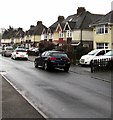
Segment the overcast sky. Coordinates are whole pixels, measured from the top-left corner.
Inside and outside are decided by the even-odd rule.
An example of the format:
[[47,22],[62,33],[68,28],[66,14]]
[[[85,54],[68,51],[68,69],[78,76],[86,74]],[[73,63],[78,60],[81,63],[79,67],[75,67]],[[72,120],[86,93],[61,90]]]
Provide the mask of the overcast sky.
[[48,27],[54,23],[55,21],[56,23],[57,18],[59,15],[63,15],[65,18],[70,15],[75,14],[76,14],[78,6],[79,7],[85,7],[88,12],[99,14],[106,14],[111,11],[111,3],[113,0],[0,0],[0,28],[6,28],[6,30],[9,26],[9,25],[15,28],[21,27],[26,30],[30,28],[30,25],[36,25],[37,21],[42,21],[44,25]]

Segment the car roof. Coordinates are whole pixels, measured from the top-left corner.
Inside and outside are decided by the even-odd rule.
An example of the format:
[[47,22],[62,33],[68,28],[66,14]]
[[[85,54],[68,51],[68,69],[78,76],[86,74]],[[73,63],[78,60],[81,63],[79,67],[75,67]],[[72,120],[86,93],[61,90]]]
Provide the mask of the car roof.
[[66,54],[66,53],[62,51],[53,50],[49,50],[44,52],[55,53],[62,53]]

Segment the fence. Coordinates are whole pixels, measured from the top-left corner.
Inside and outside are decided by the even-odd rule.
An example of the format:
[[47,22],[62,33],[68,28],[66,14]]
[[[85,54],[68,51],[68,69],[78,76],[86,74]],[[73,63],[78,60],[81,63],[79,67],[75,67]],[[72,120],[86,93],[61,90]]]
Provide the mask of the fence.
[[104,59],[96,59],[91,61],[91,72],[102,71],[108,70],[106,71],[111,70],[109,71],[113,70],[113,58],[108,58]]

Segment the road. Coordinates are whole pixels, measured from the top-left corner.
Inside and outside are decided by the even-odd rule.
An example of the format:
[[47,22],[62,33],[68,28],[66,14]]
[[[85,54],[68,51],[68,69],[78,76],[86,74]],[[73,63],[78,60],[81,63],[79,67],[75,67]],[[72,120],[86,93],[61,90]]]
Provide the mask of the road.
[[33,103],[35,107],[37,107],[49,118],[110,118],[111,112],[111,84],[107,82],[93,78],[89,75],[82,74],[76,73],[69,71],[69,73],[66,73],[60,70],[56,70],[49,72],[42,70],[43,69],[34,68],[33,62],[28,61],[16,60],[12,60],[12,59],[8,57],[4,57],[0,56],[0,61],[1,67],[0,65],[0,70],[9,81],[20,91],[24,95]]

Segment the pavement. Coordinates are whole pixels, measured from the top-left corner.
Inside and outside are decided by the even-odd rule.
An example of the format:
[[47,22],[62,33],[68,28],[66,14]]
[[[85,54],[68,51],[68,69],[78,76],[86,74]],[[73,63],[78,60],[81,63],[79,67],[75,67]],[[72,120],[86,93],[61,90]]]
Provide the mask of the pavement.
[[2,120],[8,119],[12,120],[13,119],[18,119],[22,120],[24,119],[35,120],[33,119],[37,120],[42,119],[40,120],[45,120],[43,116],[36,110],[21,96],[11,85],[11,84],[8,83],[4,78],[0,76],[0,83],[2,83]]
[[[34,120],[34,119],[38,120],[40,119],[45,120],[45,119],[31,104],[20,95],[21,94],[17,92],[12,86],[5,78],[0,76],[0,86],[2,83],[2,120],[9,119],[21,119],[19,120],[25,119]],[[78,74],[87,75],[95,78],[99,80],[101,80],[107,82],[111,82],[111,72],[106,72],[108,71],[104,72],[106,73],[102,72],[91,73],[90,68],[91,67],[82,67],[78,65],[71,65],[69,72],[72,72]],[[36,56],[29,56],[29,61],[33,62]]]

